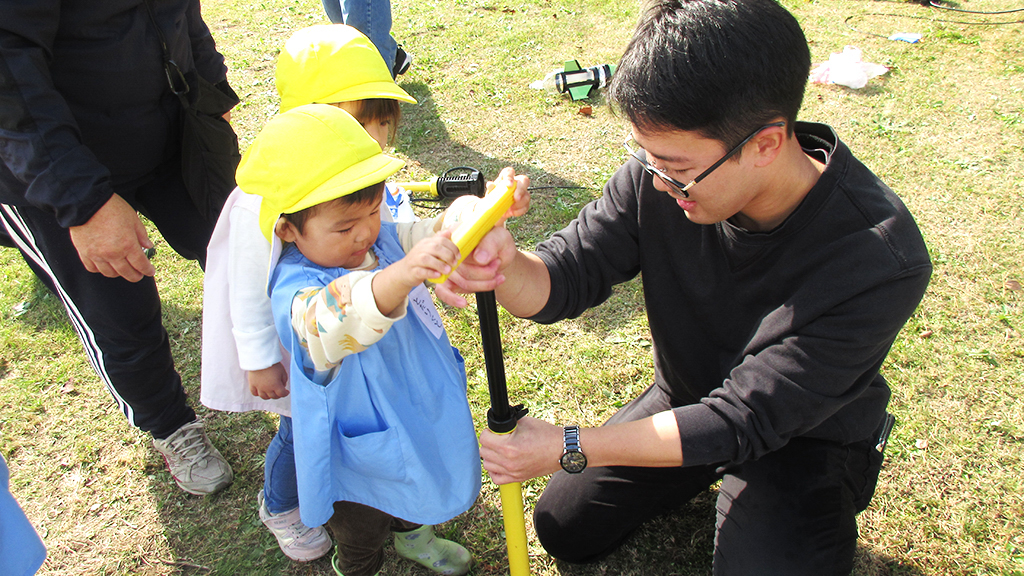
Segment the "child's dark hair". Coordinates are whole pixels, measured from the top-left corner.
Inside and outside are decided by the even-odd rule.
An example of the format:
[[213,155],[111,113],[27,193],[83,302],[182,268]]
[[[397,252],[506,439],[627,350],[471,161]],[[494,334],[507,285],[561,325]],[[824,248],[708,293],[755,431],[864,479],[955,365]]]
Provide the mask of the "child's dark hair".
[[358,206],[370,203],[376,204],[380,203],[385,183],[382,181],[347,195],[330,200],[290,214],[282,214],[282,218],[293,225],[301,235],[304,231],[304,227],[307,221],[325,207],[333,205],[350,206]]
[[402,115],[399,101],[393,99],[371,98],[369,99],[361,100],[361,106],[359,116],[364,121],[376,121],[385,120],[389,122],[390,126],[388,138],[388,143],[393,144],[396,136],[397,128]]
[[810,67],[810,54],[806,39],[796,19],[774,0],[651,0],[646,6],[633,36],[612,79],[610,94],[619,111],[641,130],[676,130],[695,131],[704,137],[716,140],[731,148],[756,129],[778,117],[785,118],[790,133],[801,105]]

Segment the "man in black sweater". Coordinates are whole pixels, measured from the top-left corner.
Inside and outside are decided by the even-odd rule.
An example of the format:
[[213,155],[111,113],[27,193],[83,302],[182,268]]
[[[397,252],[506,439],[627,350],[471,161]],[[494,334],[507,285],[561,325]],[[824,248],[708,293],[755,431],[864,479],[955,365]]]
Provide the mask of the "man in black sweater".
[[153,246],[138,213],[148,216],[175,251],[202,264],[217,216],[200,213],[189,197],[181,174],[182,104],[171,88],[164,64],[164,48],[190,87],[187,98],[196,99],[200,76],[225,95],[224,102],[238,102],[226,79],[226,67],[201,16],[199,0],[117,0],[84,3],[67,0],[0,1],[0,243],[17,246],[34,272],[61,300],[93,366],[129,422],[150,433],[180,487],[193,494],[208,494],[227,486],[233,478],[230,466],[214,447],[186,398],[162,322],[154,268],[143,250]]
[[496,290],[498,300],[515,315],[546,323],[577,316],[607,299],[614,285],[641,274],[653,343],[655,382],[600,428],[575,429],[524,417],[512,435],[481,434],[483,464],[498,484],[554,473],[534,511],[538,538],[552,556],[572,562],[589,562],[612,552],[640,523],[683,504],[721,478],[714,563],[715,575],[829,575],[850,573],[857,539],[856,515],[871,499],[883,457],[877,442],[886,426],[889,389],[879,370],[895,338],[922,298],[932,269],[918,226],[897,196],[860,163],[827,125],[796,122],[810,66],[809,48],[797,21],[773,0],[657,0],[648,6],[614,76],[610,97],[632,125],[626,147],[631,157],[608,182],[601,198],[585,207],[574,221],[530,253],[517,251],[508,233],[493,232],[439,293],[452,304],[461,299],[450,291]]

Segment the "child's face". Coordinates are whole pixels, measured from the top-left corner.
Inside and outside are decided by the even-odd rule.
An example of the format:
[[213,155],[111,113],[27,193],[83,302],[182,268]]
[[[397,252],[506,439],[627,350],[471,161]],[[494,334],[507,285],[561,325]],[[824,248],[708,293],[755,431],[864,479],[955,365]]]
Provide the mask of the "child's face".
[[292,242],[305,257],[319,266],[352,269],[362,265],[366,254],[377,238],[381,227],[380,206],[380,197],[370,202],[348,205],[338,202],[327,203],[306,221],[301,234],[293,224],[283,219],[279,221],[276,233],[284,242]]
[[367,118],[362,114],[363,106],[362,101],[356,101],[337,102],[335,105],[353,116],[373,139],[377,141],[383,151],[389,141],[390,128],[391,122],[386,119],[371,119]]

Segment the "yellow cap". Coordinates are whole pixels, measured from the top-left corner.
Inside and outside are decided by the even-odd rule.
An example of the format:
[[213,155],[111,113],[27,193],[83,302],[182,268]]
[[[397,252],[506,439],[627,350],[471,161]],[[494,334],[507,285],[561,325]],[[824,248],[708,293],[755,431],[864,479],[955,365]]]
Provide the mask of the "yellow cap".
[[317,103],[326,104],[375,98],[398,100],[415,104],[416,100],[395,83],[380,53],[367,37],[354,28],[341,24],[310,26],[295,32],[286,42],[278,58],[276,69],[276,85],[281,100],[280,111],[283,112],[304,104]]
[[355,192],[386,179],[404,166],[404,161],[383,154],[379,145],[350,114],[336,107],[322,104],[309,104],[277,115],[268,122],[242,157],[236,176],[238,186],[245,192],[263,197],[259,218],[260,229],[268,241],[272,241],[274,227],[281,214],[293,213]]

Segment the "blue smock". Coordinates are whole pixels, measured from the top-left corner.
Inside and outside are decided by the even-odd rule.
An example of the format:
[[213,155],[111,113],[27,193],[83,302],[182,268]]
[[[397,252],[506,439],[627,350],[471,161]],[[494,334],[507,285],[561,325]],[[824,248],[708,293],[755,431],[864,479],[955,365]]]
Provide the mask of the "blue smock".
[[27,576],[35,574],[45,560],[46,551],[42,541],[9,490],[9,471],[1,454],[0,457],[0,574],[7,576]]
[[[293,246],[286,249],[272,275],[272,302],[277,330],[291,357],[289,369],[296,466],[301,519],[308,526],[319,526],[331,518],[334,501],[358,502],[413,523],[434,524],[447,521],[470,508],[479,493],[481,481],[479,449],[467,400],[464,361],[443,332],[435,338],[409,303],[406,317],[394,323],[385,335],[367,350],[345,357],[332,379],[323,386],[312,381],[312,363],[291,326],[291,303],[297,291],[312,286],[323,286],[350,272],[342,268],[322,268],[305,259]],[[405,256],[393,224],[384,222],[373,248],[381,269]]]

